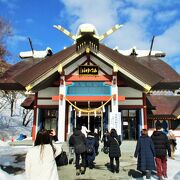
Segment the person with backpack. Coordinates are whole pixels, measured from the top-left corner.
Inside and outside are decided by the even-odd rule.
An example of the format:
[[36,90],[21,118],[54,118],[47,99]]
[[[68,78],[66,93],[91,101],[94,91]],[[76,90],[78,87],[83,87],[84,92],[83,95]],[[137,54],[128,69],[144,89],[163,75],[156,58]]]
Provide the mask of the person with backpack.
[[95,143],[95,138],[92,132],[89,132],[86,139],[86,162],[88,163],[85,165],[91,169],[95,168],[94,167],[94,163],[93,162],[95,159],[96,154],[95,151],[95,147],[96,141]]
[[[120,136],[118,136],[116,131],[115,129],[111,129],[110,134],[108,137],[108,143],[107,143],[109,148],[109,152],[110,164],[110,170],[113,174],[114,172],[119,173],[119,159],[121,155],[120,147],[121,143],[121,141]],[[116,162],[116,166],[114,166],[114,158]]]
[[[85,174],[85,166],[86,150],[86,140],[85,136],[81,131],[81,126],[77,126],[73,133],[70,137],[69,140],[69,144],[74,147],[76,160],[75,162],[76,166],[76,175],[79,176],[81,174]],[[82,166],[80,166],[80,156],[81,158],[81,162]]]
[[51,140],[51,136],[55,136],[55,132],[53,129],[49,134],[49,131],[45,129],[42,129],[38,131],[34,145],[34,147],[27,152],[25,160],[25,169],[27,180],[33,180],[37,179],[46,180],[59,180],[59,179],[56,162],[55,161],[55,157],[61,153],[62,149],[61,144],[55,144],[53,145]]

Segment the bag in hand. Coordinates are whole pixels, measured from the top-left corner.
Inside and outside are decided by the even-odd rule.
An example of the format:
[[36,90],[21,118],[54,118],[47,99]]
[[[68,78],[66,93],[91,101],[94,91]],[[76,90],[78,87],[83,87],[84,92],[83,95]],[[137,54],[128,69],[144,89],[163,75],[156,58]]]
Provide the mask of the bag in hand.
[[109,152],[109,147],[105,146],[104,148],[103,146],[103,152],[106,154],[110,153]]
[[67,155],[65,151],[62,151],[60,155],[58,155],[55,159],[57,166],[63,166],[68,164],[68,159]]

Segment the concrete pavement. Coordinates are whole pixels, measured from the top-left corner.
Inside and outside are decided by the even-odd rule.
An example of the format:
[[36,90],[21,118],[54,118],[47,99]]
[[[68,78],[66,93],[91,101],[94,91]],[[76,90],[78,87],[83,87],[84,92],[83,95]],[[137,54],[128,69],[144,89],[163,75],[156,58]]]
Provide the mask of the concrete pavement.
[[[100,145],[99,150],[99,154],[100,155],[96,156],[95,163],[96,163],[94,169],[90,169],[88,168],[87,167],[86,172],[84,175],[76,176],[76,171],[75,166],[74,164],[70,164],[65,166],[58,167],[58,169],[60,180],[80,180],[78,179],[89,180],[128,180],[133,178],[131,177],[139,177],[140,173],[136,170],[136,159],[133,158],[134,153],[136,144],[136,141],[123,141],[122,145],[121,146],[121,151],[122,155],[120,159],[120,172],[118,173],[113,173],[108,170],[106,165],[109,161],[109,159],[108,155],[107,155],[102,152],[101,153],[102,144]],[[66,142],[63,146],[63,149],[67,152],[68,152],[68,148]]]

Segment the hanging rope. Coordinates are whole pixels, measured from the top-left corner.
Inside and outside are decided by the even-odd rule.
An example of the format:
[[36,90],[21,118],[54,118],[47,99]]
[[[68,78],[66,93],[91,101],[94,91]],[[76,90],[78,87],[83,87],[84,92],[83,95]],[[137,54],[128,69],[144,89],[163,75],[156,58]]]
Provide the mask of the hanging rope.
[[89,110],[87,109],[82,109],[73,104],[71,101],[66,98],[66,96],[64,96],[65,100],[70,103],[73,107],[79,111],[89,113],[97,111],[107,104],[113,97],[113,94],[106,102],[99,107],[94,109]]

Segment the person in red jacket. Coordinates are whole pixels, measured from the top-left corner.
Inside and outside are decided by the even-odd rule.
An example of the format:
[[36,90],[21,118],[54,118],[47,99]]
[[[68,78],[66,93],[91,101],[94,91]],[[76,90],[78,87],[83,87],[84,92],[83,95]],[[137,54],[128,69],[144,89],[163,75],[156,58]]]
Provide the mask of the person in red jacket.
[[157,172],[158,180],[162,180],[164,178],[162,177],[167,178],[167,150],[168,152],[168,156],[171,157],[171,154],[170,147],[167,135],[162,132],[162,126],[161,124],[157,124],[156,126],[156,130],[153,133],[151,137],[154,144],[155,150],[155,159]]

